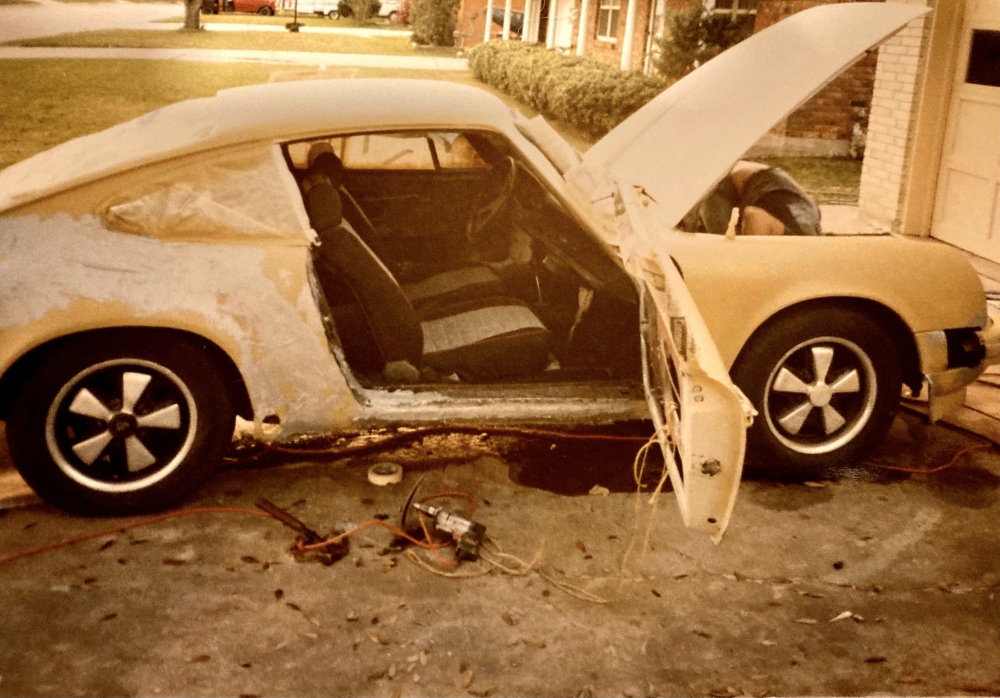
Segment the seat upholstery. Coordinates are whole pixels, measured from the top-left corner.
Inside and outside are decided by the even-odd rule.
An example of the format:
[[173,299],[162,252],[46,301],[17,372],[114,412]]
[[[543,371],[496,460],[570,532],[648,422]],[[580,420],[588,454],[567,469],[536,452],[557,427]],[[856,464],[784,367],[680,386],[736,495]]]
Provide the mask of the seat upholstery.
[[[402,285],[402,290],[414,307],[502,295],[504,287],[501,278],[486,266],[473,265],[440,273],[417,282]],[[343,164],[328,144],[321,142],[313,145],[309,154],[310,167],[321,168],[336,189],[341,201],[343,218],[367,246],[378,255],[385,256],[387,244],[384,238],[380,236],[361,207],[343,184]]]
[[[351,367],[380,371],[390,362],[406,361],[417,367],[424,365],[446,375],[454,373],[467,380],[484,381],[526,377],[543,370],[550,354],[551,335],[534,313],[520,301],[500,298],[481,299],[452,306],[437,304],[433,313],[421,318],[393,276],[349,224],[343,221],[340,198],[336,189],[320,171],[311,169],[304,200],[311,224],[318,234],[319,244],[314,251],[317,273],[325,293],[342,294],[345,286],[352,297],[332,309],[344,349]],[[371,356],[372,348],[379,356]]]

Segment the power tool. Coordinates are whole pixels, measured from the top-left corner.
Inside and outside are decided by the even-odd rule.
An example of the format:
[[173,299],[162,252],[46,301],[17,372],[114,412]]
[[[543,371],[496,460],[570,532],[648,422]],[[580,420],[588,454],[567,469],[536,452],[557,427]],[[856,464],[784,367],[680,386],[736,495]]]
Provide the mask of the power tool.
[[482,524],[470,520],[454,512],[441,508],[418,502],[413,502],[414,508],[432,517],[436,530],[448,533],[455,539],[457,545],[456,556],[457,560],[477,561],[479,556],[478,552],[486,529]]

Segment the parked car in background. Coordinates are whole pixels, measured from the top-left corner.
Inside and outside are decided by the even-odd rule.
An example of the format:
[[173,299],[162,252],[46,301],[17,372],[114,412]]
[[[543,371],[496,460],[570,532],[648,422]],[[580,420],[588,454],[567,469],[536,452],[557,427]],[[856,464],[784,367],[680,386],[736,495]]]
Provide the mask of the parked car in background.
[[236,415],[254,421],[257,437],[283,440],[391,425],[529,423],[570,426],[651,418],[685,524],[719,541],[728,524],[740,481],[748,432],[758,455],[797,469],[860,460],[880,441],[894,416],[903,383],[915,391],[929,383],[932,415],[960,401],[963,388],[1000,357],[1000,331],[988,316],[982,284],[962,254],[942,244],[893,235],[730,237],[679,231],[675,226],[762,134],[864,53],[927,10],[915,5],[847,2],[808,9],[762,31],[675,83],[581,156],[539,117],[528,121],[485,90],[445,81],[330,80],[250,86],[168,106],[129,122],[63,144],[0,172],[0,408],[13,461],[27,482],[45,499],[72,512],[110,515],[142,512],[173,505],[208,477],[231,443]]
[[383,0],[376,16],[386,18],[391,22],[395,22],[399,12],[401,4],[400,0]]
[[227,8],[235,12],[246,12],[259,14],[265,16],[270,16],[275,14],[275,0],[226,0]]
[[[325,16],[331,19],[337,19],[340,15],[338,8],[339,0],[298,0],[297,11],[302,14],[315,14],[321,17]],[[289,9],[295,7],[294,3],[284,5]]]

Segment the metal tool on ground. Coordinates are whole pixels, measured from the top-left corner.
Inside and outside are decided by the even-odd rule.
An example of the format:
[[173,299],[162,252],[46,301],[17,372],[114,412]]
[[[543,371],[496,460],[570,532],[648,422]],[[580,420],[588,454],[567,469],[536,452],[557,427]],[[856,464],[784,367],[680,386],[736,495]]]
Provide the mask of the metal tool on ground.
[[413,507],[433,518],[434,525],[437,530],[450,534],[456,540],[456,559],[461,560],[474,561],[479,559],[479,549],[485,534],[485,526],[441,507],[437,507],[419,502],[414,502]]
[[[255,504],[259,508],[285,525],[299,533],[297,539],[306,545],[310,545],[322,542],[325,538],[298,519],[265,498],[261,498]],[[349,550],[349,540],[345,538],[335,543],[315,550],[303,551],[296,543],[291,549],[296,558],[303,561],[318,561],[325,565],[331,565],[348,554]]]

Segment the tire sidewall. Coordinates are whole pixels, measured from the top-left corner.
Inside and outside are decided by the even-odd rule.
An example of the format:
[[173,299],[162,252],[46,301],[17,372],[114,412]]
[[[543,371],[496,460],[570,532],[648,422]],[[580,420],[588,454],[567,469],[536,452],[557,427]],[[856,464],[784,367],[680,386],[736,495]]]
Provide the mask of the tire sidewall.
[[[828,468],[862,460],[880,442],[891,425],[898,405],[902,383],[899,355],[890,333],[868,315],[853,309],[833,307],[800,312],[781,317],[767,324],[755,333],[735,362],[731,373],[734,381],[751,401],[759,413],[748,433],[748,455],[781,476],[808,477]],[[819,338],[845,339],[866,354],[873,367],[876,394],[873,408],[864,425],[849,441],[834,450],[821,453],[803,453],[789,447],[777,438],[765,415],[765,390],[778,364],[794,347]]]
[[[14,400],[7,426],[7,435],[12,459],[25,481],[47,502],[72,513],[87,515],[131,515],[159,510],[176,503],[210,476],[231,442],[235,417],[226,389],[215,367],[201,349],[189,340],[141,332],[135,334],[115,332],[113,337],[67,339],[45,354],[34,366]],[[197,413],[194,438],[184,460],[166,476],[148,486],[131,491],[107,492],[89,487],[66,474],[53,458],[46,441],[46,421],[53,402],[64,386],[82,371],[99,363],[119,359],[147,361],[166,368],[178,378],[191,394]]]

